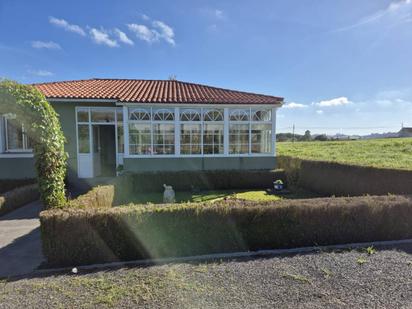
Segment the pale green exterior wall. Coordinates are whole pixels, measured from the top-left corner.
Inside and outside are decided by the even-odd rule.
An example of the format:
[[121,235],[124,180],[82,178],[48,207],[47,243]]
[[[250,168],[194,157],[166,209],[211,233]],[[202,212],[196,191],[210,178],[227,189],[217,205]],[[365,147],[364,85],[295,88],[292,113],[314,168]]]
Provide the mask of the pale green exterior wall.
[[0,158],[0,179],[16,179],[35,178],[36,174],[34,164],[34,158]]
[[124,170],[132,172],[157,171],[171,171],[194,170],[220,170],[265,169],[275,169],[275,157],[211,157],[202,158],[197,158],[124,158]]

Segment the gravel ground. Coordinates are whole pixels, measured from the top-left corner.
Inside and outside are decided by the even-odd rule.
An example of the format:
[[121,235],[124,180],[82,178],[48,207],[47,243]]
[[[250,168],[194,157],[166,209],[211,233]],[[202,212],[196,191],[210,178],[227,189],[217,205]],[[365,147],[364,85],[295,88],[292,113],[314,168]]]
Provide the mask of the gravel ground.
[[311,254],[243,260],[219,261],[204,263],[188,263],[116,269],[70,275],[66,274],[51,275],[41,278],[30,278],[0,282],[0,308],[103,308],[108,307],[137,308],[293,308],[412,308],[412,255],[404,250],[387,249],[369,250],[363,249],[358,251],[320,252]]

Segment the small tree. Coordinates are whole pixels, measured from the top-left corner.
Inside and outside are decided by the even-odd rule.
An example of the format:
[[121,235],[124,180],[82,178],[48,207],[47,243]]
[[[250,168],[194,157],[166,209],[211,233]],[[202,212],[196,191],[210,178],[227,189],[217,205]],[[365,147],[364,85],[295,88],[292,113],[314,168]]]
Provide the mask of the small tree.
[[58,207],[63,207],[66,203],[64,178],[65,180],[67,165],[66,167],[67,155],[64,150],[64,144],[65,140],[57,114],[47,101],[43,94],[32,86],[19,84],[13,81],[5,80],[0,81],[0,114],[15,114],[24,127],[28,129],[28,134],[32,141],[33,145],[33,149],[41,199],[45,208]]
[[312,139],[310,130],[306,130],[303,137],[303,140],[308,141],[310,141]]

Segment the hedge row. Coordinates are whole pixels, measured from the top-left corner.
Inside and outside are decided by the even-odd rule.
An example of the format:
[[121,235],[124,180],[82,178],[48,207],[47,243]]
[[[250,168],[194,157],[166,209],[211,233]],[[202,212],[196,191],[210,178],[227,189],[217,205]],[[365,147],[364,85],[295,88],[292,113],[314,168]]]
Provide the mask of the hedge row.
[[237,201],[230,201],[211,204],[186,204],[161,206],[126,206],[107,209],[59,209],[44,211],[40,215],[43,244],[43,251],[50,265],[63,266],[152,258],[186,256],[215,253],[308,246],[412,238],[412,198],[407,196],[366,196],[350,198],[332,198],[293,200],[265,203]]
[[387,169],[350,165],[330,162],[305,160],[284,156],[277,157],[277,165],[285,170],[289,183],[305,188],[312,191],[327,195],[350,196],[354,196],[367,194],[374,195],[399,194],[412,194],[412,171],[403,170]]
[[34,179],[3,179],[5,180],[0,180],[0,193],[2,193],[13,190],[14,189],[23,186],[36,183],[36,180]]
[[208,190],[247,189],[259,188],[260,189],[273,187],[273,182],[277,179],[285,180],[286,177],[284,171],[280,170],[232,170],[222,171],[217,170],[215,171],[192,171],[170,172],[157,172],[129,173],[115,179],[117,204],[127,203],[131,195],[142,192],[160,192],[164,190],[163,184],[171,185],[175,191]]
[[114,198],[114,194],[115,190],[113,185],[105,185],[103,186],[99,186],[95,187],[84,195],[81,195],[75,199],[69,201],[67,206],[74,208],[109,208],[113,206]]
[[27,185],[22,187],[16,188],[12,190],[7,192],[0,196],[0,215],[2,215],[18,208],[36,200],[39,198],[39,189],[37,184]]

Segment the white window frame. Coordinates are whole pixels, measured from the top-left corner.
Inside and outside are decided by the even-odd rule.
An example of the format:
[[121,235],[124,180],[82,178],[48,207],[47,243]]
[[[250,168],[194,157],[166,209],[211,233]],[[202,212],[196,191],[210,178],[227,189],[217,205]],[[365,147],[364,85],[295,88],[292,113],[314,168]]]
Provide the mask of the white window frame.
[[23,124],[21,124],[22,130],[22,138],[23,148],[11,149],[7,148],[9,147],[8,134],[8,121],[9,121],[7,117],[3,117],[3,120],[2,125],[4,129],[4,135],[3,133],[4,139],[4,152],[9,154],[13,153],[20,154],[30,154],[34,153],[32,148],[27,148],[28,146],[28,140],[27,133],[25,129]]
[[[276,111],[278,107],[273,105],[250,105],[246,107],[243,105],[233,105],[223,104],[219,105],[205,104],[178,104],[150,103],[119,103],[117,104],[123,106],[125,143],[125,158],[160,158],[177,157],[181,158],[200,157],[271,157],[275,156],[276,116]],[[174,123],[175,129],[175,153],[166,155],[148,154],[142,155],[129,153],[129,124],[137,121],[129,119],[129,109],[141,107],[152,109],[167,108],[174,109],[175,113]],[[201,134],[202,142],[201,148],[203,154],[180,154],[180,132],[181,128],[180,113],[182,109],[198,109],[201,108],[201,126],[202,130]],[[249,120],[242,123],[248,123],[249,129],[249,149],[248,153],[238,154],[229,154],[229,124],[230,126],[229,114],[231,109],[249,109]],[[223,144],[224,152],[221,154],[204,154],[204,110],[209,109],[223,109],[223,119],[224,135]],[[271,124],[271,153],[251,153],[251,131],[252,123],[257,124],[262,123]],[[260,121],[252,121],[253,117],[252,110],[259,110],[258,109],[271,110],[271,120],[262,122]],[[189,121],[184,121],[184,123],[192,123]],[[200,124],[196,120],[194,124]],[[153,117],[151,117],[151,124],[153,121]],[[206,123],[213,123],[211,120]],[[153,146],[153,137],[152,139],[152,148]],[[153,135],[153,127],[152,132]]]

